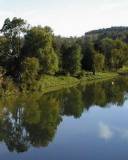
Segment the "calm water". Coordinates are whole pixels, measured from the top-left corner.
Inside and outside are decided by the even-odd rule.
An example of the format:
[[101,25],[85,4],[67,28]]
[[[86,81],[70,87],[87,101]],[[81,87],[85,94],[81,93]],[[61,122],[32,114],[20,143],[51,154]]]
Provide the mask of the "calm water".
[[121,78],[111,81],[93,84],[59,91],[44,95],[33,93],[26,95],[21,95],[20,98],[12,97],[1,98],[0,101],[0,159],[5,160],[95,160],[122,160],[128,160],[128,79],[124,78]]

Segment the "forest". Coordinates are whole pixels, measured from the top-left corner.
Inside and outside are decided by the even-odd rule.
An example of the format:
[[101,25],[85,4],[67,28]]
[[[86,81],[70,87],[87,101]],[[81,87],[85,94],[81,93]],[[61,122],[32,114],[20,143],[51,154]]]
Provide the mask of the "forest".
[[0,32],[0,83],[1,87],[4,91],[8,89],[12,91],[15,85],[22,90],[24,89],[29,89],[40,88],[36,86],[44,82],[40,81],[47,76],[61,77],[73,77],[79,79],[82,77],[86,77],[87,73],[94,75],[100,72],[116,72],[120,69],[128,64],[128,27],[114,27],[106,29],[102,29],[85,33],[82,37],[66,37],[58,36],[54,35],[52,28],[48,26],[43,27],[41,26],[32,26],[27,23],[24,19],[14,17],[13,19],[6,18]]

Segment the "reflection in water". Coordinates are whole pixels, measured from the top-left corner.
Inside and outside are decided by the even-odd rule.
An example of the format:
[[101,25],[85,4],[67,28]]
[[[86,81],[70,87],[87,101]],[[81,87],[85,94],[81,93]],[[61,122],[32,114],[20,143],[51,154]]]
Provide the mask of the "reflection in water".
[[101,122],[99,125],[99,129],[100,133],[99,131],[100,138],[107,140],[111,139],[113,135],[113,133],[110,127],[107,125]]
[[100,123],[99,124],[99,136],[101,139],[108,140],[112,138],[116,135],[117,135],[121,138],[128,141],[128,128],[119,128],[118,126],[116,127],[111,126],[111,127],[108,125],[102,122]]
[[[112,85],[111,81],[99,83],[95,83],[90,85],[80,86],[76,88],[67,89],[60,91],[51,93],[44,95],[37,93],[32,93],[28,95],[21,95],[20,98],[10,97],[5,98],[1,97],[0,104],[0,110],[1,114],[0,119],[0,141],[4,141],[9,151],[23,152],[28,150],[31,146],[38,147],[46,147],[51,142],[52,142],[56,134],[57,128],[63,119],[63,116],[72,116],[75,118],[81,117],[82,113],[89,110],[89,108],[95,105],[102,107],[107,107],[110,103],[114,104],[118,106],[122,106],[127,96],[128,87],[128,83],[127,79],[120,78],[114,81],[114,85]],[[99,134],[100,138],[107,140],[111,139],[117,132],[122,134],[122,138],[128,138],[128,130],[126,129],[120,131],[118,128],[111,127],[110,126],[102,122],[99,125]]]

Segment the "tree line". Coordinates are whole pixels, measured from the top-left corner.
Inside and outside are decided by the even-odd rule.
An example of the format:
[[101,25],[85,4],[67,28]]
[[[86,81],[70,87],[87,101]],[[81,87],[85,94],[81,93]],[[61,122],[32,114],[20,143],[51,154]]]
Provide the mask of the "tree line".
[[[15,80],[22,82],[30,81],[33,79],[38,79],[41,75],[45,74],[52,75],[69,75],[78,77],[84,75],[85,71],[89,71],[95,74],[95,72],[110,71],[116,71],[124,65],[127,65],[128,57],[128,48],[127,39],[128,31],[126,27],[122,35],[123,28],[112,28],[112,31],[104,30],[106,29],[97,31],[88,33],[81,37],[72,37],[68,38],[54,35],[53,31],[50,27],[46,26],[44,27],[40,26],[36,26],[32,27],[23,19],[14,17],[13,19],[6,18],[0,32],[0,75],[2,76],[7,75],[5,76],[11,77]],[[120,36],[114,37],[115,33]],[[125,35],[125,38],[122,37]]]

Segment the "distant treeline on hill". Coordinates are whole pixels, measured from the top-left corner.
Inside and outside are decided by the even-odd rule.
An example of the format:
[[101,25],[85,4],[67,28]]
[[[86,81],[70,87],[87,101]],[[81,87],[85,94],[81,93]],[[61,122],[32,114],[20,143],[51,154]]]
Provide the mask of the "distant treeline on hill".
[[84,34],[87,36],[101,38],[109,37],[110,38],[115,39],[119,38],[125,41],[126,39],[127,41],[128,33],[128,27],[122,27],[124,26],[119,27],[114,27],[108,28],[104,29],[106,28],[97,30],[90,31]]

